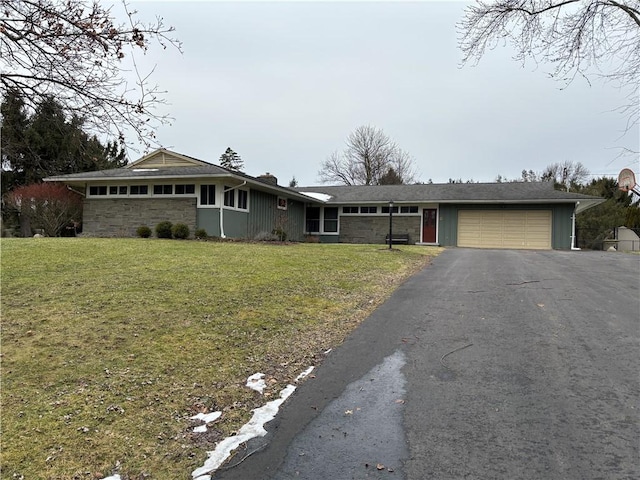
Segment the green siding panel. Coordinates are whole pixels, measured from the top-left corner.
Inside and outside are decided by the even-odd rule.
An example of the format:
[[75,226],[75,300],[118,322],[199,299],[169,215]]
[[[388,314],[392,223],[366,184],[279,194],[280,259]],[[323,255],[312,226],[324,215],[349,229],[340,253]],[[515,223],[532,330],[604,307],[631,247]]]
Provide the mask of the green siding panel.
[[439,206],[438,217],[438,243],[442,246],[457,246],[457,228],[458,220],[457,213],[458,209],[457,206],[448,204],[442,204]]
[[340,243],[340,236],[338,235],[326,235],[322,234],[324,235],[318,235],[319,241],[321,243]]
[[267,193],[251,189],[249,202],[250,209],[248,217],[247,233],[249,238],[253,238],[261,232],[271,232],[275,229],[280,228],[286,232],[288,240],[295,241],[304,241],[304,219],[305,207],[304,203],[287,198],[287,210],[282,210],[277,208],[277,196]]
[[219,208],[198,208],[197,211],[197,228],[204,228],[209,236],[214,236],[219,237],[220,235]]
[[225,236],[231,238],[247,238],[248,228],[248,222],[249,216],[248,212],[242,211],[223,209],[223,227]]
[[572,204],[558,204],[553,206],[552,233],[552,248],[555,249],[569,250],[571,247],[571,235],[572,217],[575,206]]
[[[236,210],[223,209],[224,234],[227,238],[241,238],[252,239],[262,232],[271,232],[280,226],[287,234],[287,239],[294,241],[304,241],[304,216],[305,208],[304,203],[288,199],[287,210],[281,210],[277,208],[277,196],[256,190],[251,190],[249,196],[249,208],[248,212]],[[215,236],[220,236],[220,208],[198,208],[197,213],[197,227],[206,229],[208,235]]]

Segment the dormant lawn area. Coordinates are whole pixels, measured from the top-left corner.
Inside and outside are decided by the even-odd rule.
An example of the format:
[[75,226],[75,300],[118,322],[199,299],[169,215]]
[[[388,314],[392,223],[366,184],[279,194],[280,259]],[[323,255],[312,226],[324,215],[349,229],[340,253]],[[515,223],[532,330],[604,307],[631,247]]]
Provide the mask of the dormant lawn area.
[[[154,478],[188,478],[220,440],[236,431],[251,417],[251,409],[262,406],[310,365],[318,365],[327,349],[334,347],[405,279],[425,265],[441,249],[422,247],[400,247],[391,253],[380,245],[257,244],[135,239],[1,239],[2,373],[1,408],[2,436],[1,465],[3,478],[98,479],[118,471],[123,479]],[[221,410],[222,418],[205,433],[193,433],[193,414]],[[244,386],[248,375],[264,371],[268,386],[264,396]]]

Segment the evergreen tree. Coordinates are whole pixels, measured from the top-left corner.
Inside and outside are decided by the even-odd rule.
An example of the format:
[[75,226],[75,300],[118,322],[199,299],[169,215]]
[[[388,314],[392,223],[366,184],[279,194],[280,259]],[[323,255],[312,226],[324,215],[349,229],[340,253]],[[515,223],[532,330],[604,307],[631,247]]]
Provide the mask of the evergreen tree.
[[399,185],[403,184],[403,180],[400,175],[396,172],[394,168],[390,167],[385,174],[381,176],[378,182],[379,185]]
[[580,213],[576,218],[576,225],[578,241],[578,246],[585,248],[601,249],[603,240],[612,237],[615,227],[626,226],[630,228],[637,228],[635,217],[639,204],[634,202],[631,194],[618,189],[617,181],[612,178],[602,177],[591,181],[588,185],[577,188],[580,193],[598,196],[605,198],[605,202]]
[[1,175],[2,195],[6,193],[11,186],[25,184],[22,165],[26,164],[29,153],[29,149],[25,138],[29,120],[24,102],[20,95],[15,91],[12,90],[7,93],[0,106],[0,111],[2,118],[2,131],[0,147],[1,153]]
[[244,163],[239,155],[229,147],[228,147],[224,153],[221,156],[219,160],[219,164],[224,168],[235,171],[241,172],[244,167]]
[[38,182],[48,176],[123,167],[127,162],[124,150],[115,142],[110,142],[104,145],[94,136],[89,136],[83,129],[83,119],[77,116],[67,118],[61,105],[52,97],[46,98],[31,115],[28,114],[23,100],[17,91],[10,91],[2,104],[2,136],[1,140],[2,158],[2,194],[16,187]]

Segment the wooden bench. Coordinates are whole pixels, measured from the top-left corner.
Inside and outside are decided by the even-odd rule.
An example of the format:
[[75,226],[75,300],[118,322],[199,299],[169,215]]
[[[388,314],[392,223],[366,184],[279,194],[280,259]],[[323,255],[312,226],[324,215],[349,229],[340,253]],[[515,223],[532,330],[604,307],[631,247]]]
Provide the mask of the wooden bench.
[[[392,233],[392,244],[408,244],[409,242],[409,234],[396,233]],[[387,234],[385,238],[385,244],[389,245],[389,235]]]

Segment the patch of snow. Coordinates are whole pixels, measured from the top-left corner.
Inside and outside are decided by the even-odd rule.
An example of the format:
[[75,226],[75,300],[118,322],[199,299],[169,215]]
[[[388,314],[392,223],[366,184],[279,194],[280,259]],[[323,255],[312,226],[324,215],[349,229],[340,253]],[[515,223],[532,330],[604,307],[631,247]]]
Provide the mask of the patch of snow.
[[119,474],[117,474],[107,477],[106,477],[102,480],[121,480],[121,478]]
[[327,194],[316,192],[299,192],[302,193],[302,194],[321,201],[326,202],[332,198],[332,196]]
[[275,418],[281,404],[294,392],[296,387],[292,385],[288,385],[280,393],[280,398],[269,402],[262,407],[253,410],[253,415],[249,422],[242,427],[235,436],[229,437],[218,443],[215,450],[208,452],[208,457],[203,466],[198,468],[192,472],[192,477],[196,480],[210,480],[210,473],[216,470],[230,455],[237,447],[253,438],[264,436],[267,432],[263,425]]
[[202,413],[198,413],[197,415],[191,417],[191,419],[198,420],[200,420],[206,423],[210,423],[213,422],[219,418],[222,414],[222,412],[218,411],[214,412],[213,412],[206,414]]
[[135,168],[131,170],[134,172],[154,172],[159,170],[156,168]]
[[191,419],[196,420],[200,420],[204,422],[204,425],[199,425],[201,426],[194,427],[193,432],[196,433],[203,433],[207,431],[207,424],[211,423],[217,420],[223,413],[219,411],[215,411],[217,412],[213,412],[206,414],[202,413],[198,413],[197,415],[191,417]]
[[265,388],[266,388],[266,384],[263,378],[265,374],[258,372],[248,377],[247,381],[246,386],[262,394]]
[[302,379],[309,375],[314,369],[315,368],[314,366],[310,366],[310,367],[296,377],[295,382],[297,382]]
[[331,348],[327,350],[323,353],[326,355],[328,355],[332,350]]

